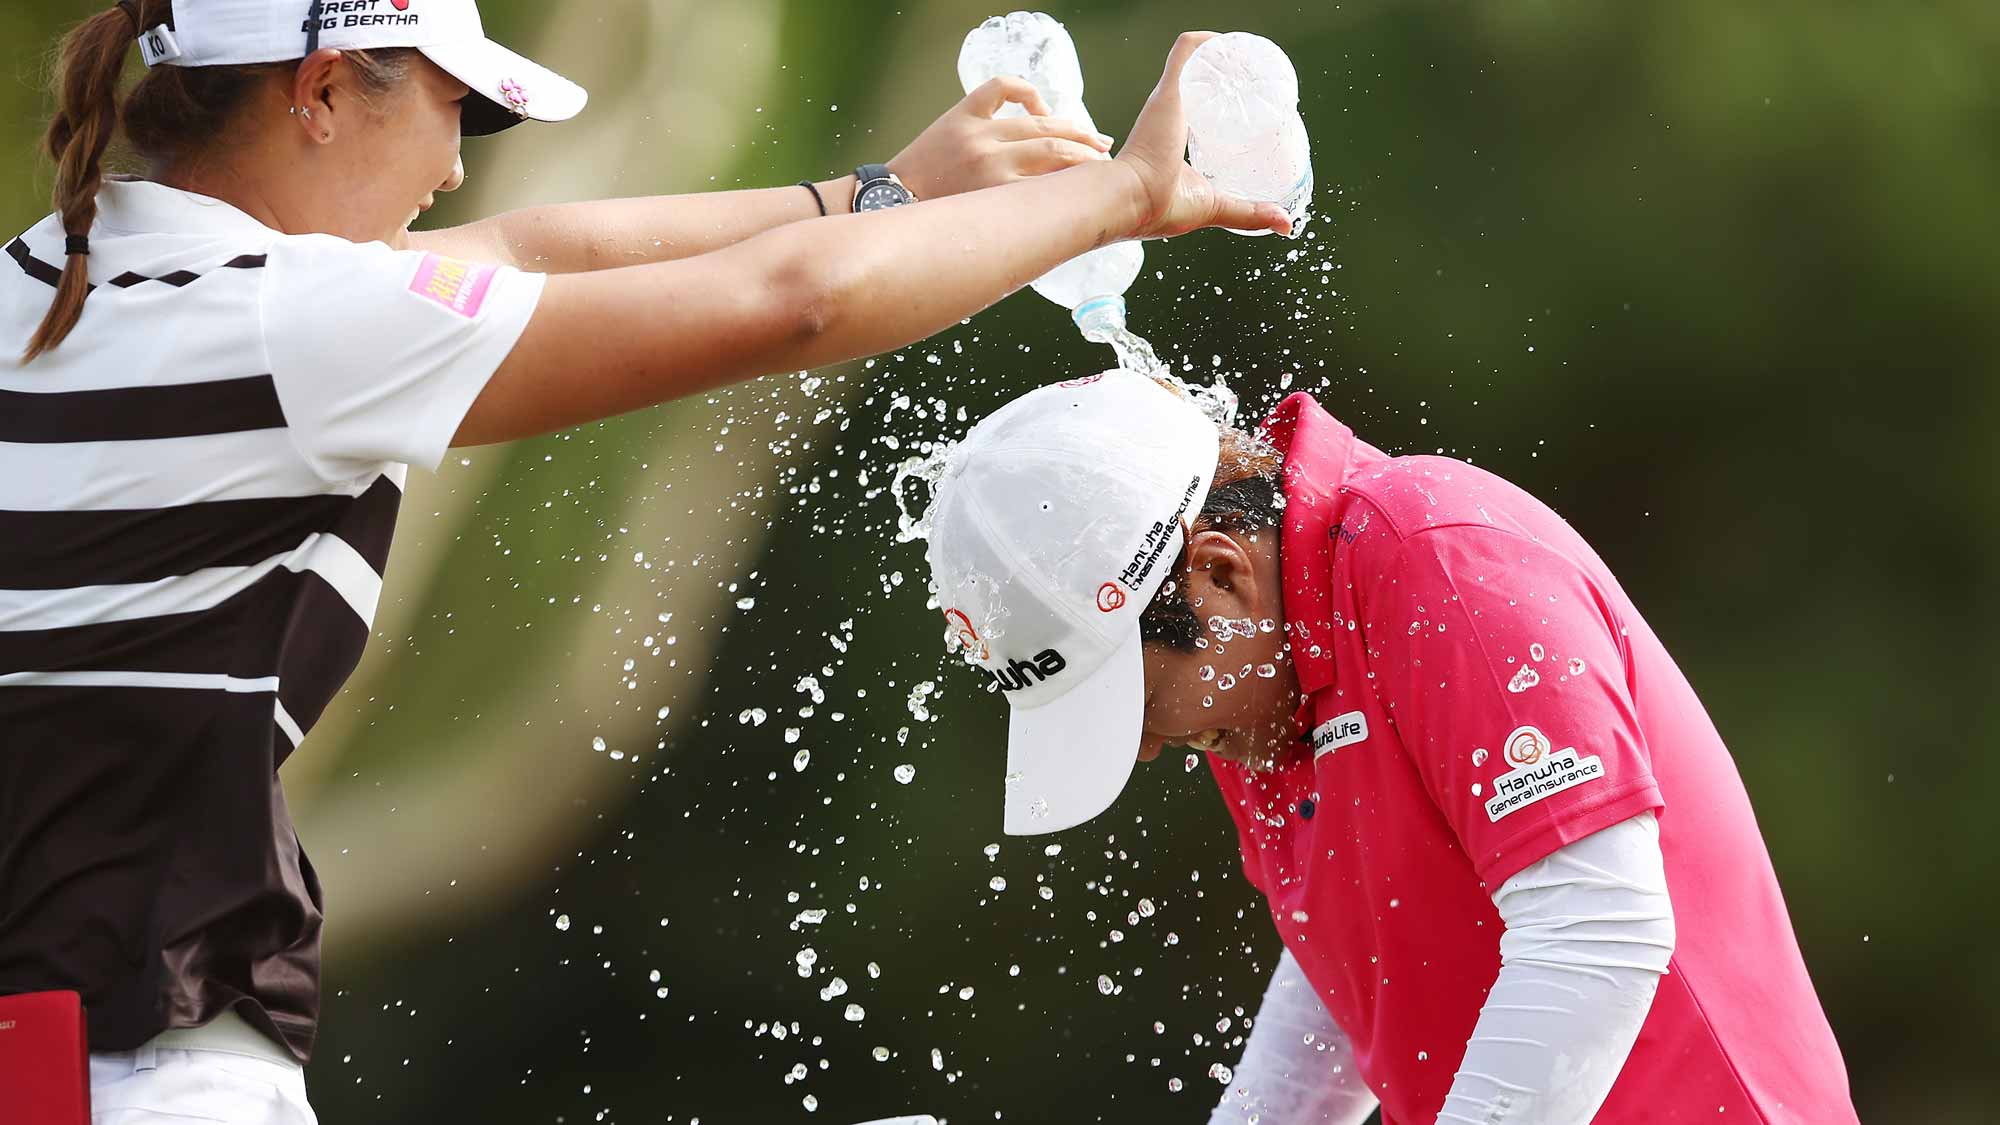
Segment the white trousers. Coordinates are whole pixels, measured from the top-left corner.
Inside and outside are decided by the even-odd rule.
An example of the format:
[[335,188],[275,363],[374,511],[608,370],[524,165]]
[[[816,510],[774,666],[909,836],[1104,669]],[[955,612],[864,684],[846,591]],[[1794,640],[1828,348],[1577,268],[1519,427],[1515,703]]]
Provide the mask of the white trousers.
[[204,1028],[169,1031],[135,1050],[90,1054],[91,1125],[189,1125],[194,1122],[221,1125],[318,1125],[306,1097],[303,1068],[279,1047],[231,1013]]

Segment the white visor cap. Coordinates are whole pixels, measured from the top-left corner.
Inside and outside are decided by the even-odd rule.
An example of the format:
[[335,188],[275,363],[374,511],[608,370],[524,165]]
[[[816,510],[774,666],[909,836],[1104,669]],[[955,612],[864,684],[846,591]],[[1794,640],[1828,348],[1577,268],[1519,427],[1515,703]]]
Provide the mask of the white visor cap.
[[582,87],[486,37],[475,0],[180,0],[178,0],[173,0],[174,27],[162,25],[143,31],[139,41],[146,65],[193,67],[266,63],[301,59],[317,47],[345,50],[413,48],[469,87],[474,96],[466,101],[461,129],[466,136],[490,135],[527,119],[554,122],[569,120],[583,109],[589,97]]
[[1144,685],[1139,616],[1168,576],[1212,483],[1220,443],[1216,426],[1193,403],[1137,372],[1118,370],[1034,390],[977,424],[950,457],[934,498],[927,559],[946,622],[946,642],[985,671],[1011,704],[1003,829],[1007,835],[1032,835],[1072,828],[1109,808],[1130,778],[1143,732]]

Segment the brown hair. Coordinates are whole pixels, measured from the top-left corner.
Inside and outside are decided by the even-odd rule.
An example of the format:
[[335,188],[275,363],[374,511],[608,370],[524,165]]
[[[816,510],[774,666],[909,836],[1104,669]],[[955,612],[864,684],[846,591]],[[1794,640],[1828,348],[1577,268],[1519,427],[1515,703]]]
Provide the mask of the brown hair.
[[[155,167],[181,166],[195,159],[217,138],[262,82],[293,68],[292,62],[191,68],[163,66],[150,69],[120,106],[118,88],[131,48],[145,29],[173,23],[171,0],[127,0],[76,25],[56,49],[52,87],[58,104],[43,141],[56,169],[52,203],[70,243],[54,301],[22,355],[24,364],[58,346],[78,323],[89,291],[87,253],[81,245],[97,216],[97,195],[104,179],[104,157],[123,125],[124,138],[139,157]],[[408,77],[411,49],[342,52],[366,95],[382,95]]]

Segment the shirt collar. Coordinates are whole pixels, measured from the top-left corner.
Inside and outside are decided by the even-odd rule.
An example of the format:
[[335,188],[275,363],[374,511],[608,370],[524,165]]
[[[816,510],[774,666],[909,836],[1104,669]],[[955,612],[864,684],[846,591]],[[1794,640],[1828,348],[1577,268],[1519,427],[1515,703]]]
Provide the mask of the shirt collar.
[[1284,457],[1283,489],[1286,501],[1280,543],[1284,586],[1282,599],[1292,656],[1302,691],[1308,696],[1334,683],[1336,629],[1342,628],[1333,607],[1332,560],[1341,486],[1349,471],[1355,443],[1353,432],[1325,411],[1308,393],[1288,395],[1262,424],[1261,433]]
[[136,178],[105,180],[98,192],[98,222],[109,231],[124,233],[209,234],[269,237],[278,233],[231,204],[220,200]]

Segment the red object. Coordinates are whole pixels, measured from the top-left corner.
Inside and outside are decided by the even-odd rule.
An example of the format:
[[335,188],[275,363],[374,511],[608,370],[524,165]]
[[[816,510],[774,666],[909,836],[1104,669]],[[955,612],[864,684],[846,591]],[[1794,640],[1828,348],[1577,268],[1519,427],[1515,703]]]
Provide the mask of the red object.
[[0,1120],[38,1125],[89,1125],[88,1052],[85,1017],[78,992],[51,991],[0,997]]
[[1266,896],[1279,932],[1354,1047],[1354,1065],[1382,1101],[1386,1125],[1435,1122],[1499,965],[1501,922],[1490,897],[1505,879],[1564,844],[1648,810],[1656,810],[1677,931],[1676,951],[1636,1045],[1596,1120],[1603,1122],[1803,1122],[1854,1125],[1845,1066],[1807,973],[1753,810],[1732,759],[1693,690],[1602,561],[1571,527],[1529,494],[1478,467],[1436,456],[1389,457],[1365,444],[1305,395],[1292,395],[1265,424],[1268,437],[1286,454],[1281,555],[1289,642],[1305,701],[1298,723],[1312,750],[1276,772],[1256,773],[1210,758],[1238,831],[1248,877]]

